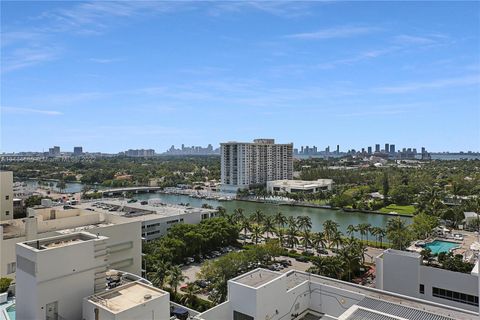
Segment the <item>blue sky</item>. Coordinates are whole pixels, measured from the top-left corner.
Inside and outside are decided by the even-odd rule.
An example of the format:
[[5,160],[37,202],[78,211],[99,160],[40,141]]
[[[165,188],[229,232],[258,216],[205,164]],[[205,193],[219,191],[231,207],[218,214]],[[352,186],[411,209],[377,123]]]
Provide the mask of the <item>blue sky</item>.
[[314,144],[321,148],[340,144],[342,150],[388,142],[400,147],[425,147],[433,151],[480,150],[480,6],[478,2],[101,2],[1,2],[1,152],[34,150],[40,151],[56,144],[68,151],[80,144],[87,151],[116,152],[131,148],[152,148],[161,153],[172,144],[203,145],[230,140],[250,140],[257,137],[271,137],[280,142],[294,142],[296,146]]

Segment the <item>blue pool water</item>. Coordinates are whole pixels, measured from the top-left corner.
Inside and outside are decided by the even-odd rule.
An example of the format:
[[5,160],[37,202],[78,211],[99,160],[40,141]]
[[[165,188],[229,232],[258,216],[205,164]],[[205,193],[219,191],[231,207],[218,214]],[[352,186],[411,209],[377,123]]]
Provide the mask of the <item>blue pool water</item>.
[[11,306],[6,309],[8,316],[10,320],[15,320],[16,318],[16,310],[15,305],[13,305]]
[[459,246],[457,243],[447,241],[435,240],[433,242],[427,243],[425,244],[425,248],[427,248],[431,250],[432,254],[438,254],[442,252],[448,253],[450,250]]

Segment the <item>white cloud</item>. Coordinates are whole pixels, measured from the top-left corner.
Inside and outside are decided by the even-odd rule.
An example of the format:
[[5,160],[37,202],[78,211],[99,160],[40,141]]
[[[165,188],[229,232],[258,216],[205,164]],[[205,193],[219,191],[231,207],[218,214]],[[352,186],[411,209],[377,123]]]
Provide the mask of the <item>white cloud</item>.
[[468,75],[463,77],[440,79],[427,80],[423,82],[415,82],[403,84],[395,86],[388,86],[376,88],[375,91],[382,93],[394,93],[392,94],[400,93],[404,93],[422,90],[427,89],[434,89],[456,87],[463,86],[480,85],[480,77],[477,75]]
[[369,34],[380,30],[377,28],[369,27],[339,26],[341,27],[329,28],[320,30],[313,32],[300,33],[292,34],[285,36],[287,38],[303,40],[322,40],[338,38],[344,38],[356,36]]
[[20,48],[13,50],[10,52],[4,52],[2,58],[2,73],[4,73],[23,68],[39,64],[56,59],[58,56],[60,51],[58,48],[50,47],[28,47],[26,48]]
[[52,110],[46,110],[29,108],[9,107],[3,107],[3,105],[0,109],[1,111],[6,113],[23,114],[38,114],[52,116],[56,116],[61,115],[64,113],[58,111]]

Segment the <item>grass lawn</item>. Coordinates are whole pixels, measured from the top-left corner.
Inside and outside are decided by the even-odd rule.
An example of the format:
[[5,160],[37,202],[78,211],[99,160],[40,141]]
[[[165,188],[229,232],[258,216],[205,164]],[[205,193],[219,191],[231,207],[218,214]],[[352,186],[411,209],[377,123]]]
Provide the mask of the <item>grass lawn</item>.
[[385,213],[396,212],[400,215],[406,215],[411,216],[414,214],[415,210],[414,206],[412,205],[407,205],[403,206],[392,204],[380,209],[379,211]]

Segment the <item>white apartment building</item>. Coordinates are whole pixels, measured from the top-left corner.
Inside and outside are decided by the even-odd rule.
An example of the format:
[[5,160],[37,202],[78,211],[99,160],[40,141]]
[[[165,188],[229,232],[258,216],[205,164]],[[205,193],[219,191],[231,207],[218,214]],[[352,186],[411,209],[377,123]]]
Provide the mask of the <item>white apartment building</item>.
[[84,232],[46,238],[18,243],[16,247],[17,274],[16,281],[16,319],[31,320],[45,319],[50,320],[59,319],[82,320],[82,302],[84,297],[103,291],[106,287],[106,274],[108,263],[107,237],[99,236]]
[[8,220],[9,219],[13,219],[13,172],[9,171],[0,171],[0,221]]
[[228,281],[228,300],[223,303],[196,316],[200,320],[322,320],[450,320],[469,320],[478,319],[478,310],[473,312],[402,295],[362,286],[342,281],[293,270],[283,273],[262,269],[257,269]]
[[142,265],[142,257],[141,222],[103,213],[86,210],[78,208],[68,209],[59,206],[50,208],[28,209],[28,218],[7,220],[0,223],[0,277],[6,277],[15,278],[16,260],[15,245],[20,242],[82,231],[87,231],[93,234],[108,237],[106,241],[109,252],[109,267],[139,275],[141,275]]
[[314,193],[331,190],[333,185],[333,179],[319,179],[314,181],[296,180],[281,180],[267,181],[267,191],[271,193]]
[[479,310],[479,293],[478,262],[472,273],[461,273],[424,265],[420,254],[415,252],[410,252],[388,249],[376,258],[376,288],[409,296],[455,307],[475,311]]
[[241,142],[231,142],[221,143],[220,151],[221,157],[221,187],[223,191],[235,192],[239,189],[246,189],[253,185],[257,185],[264,184],[268,181],[277,180],[292,179],[293,175],[293,144],[275,144],[274,139],[255,139],[253,143]]

